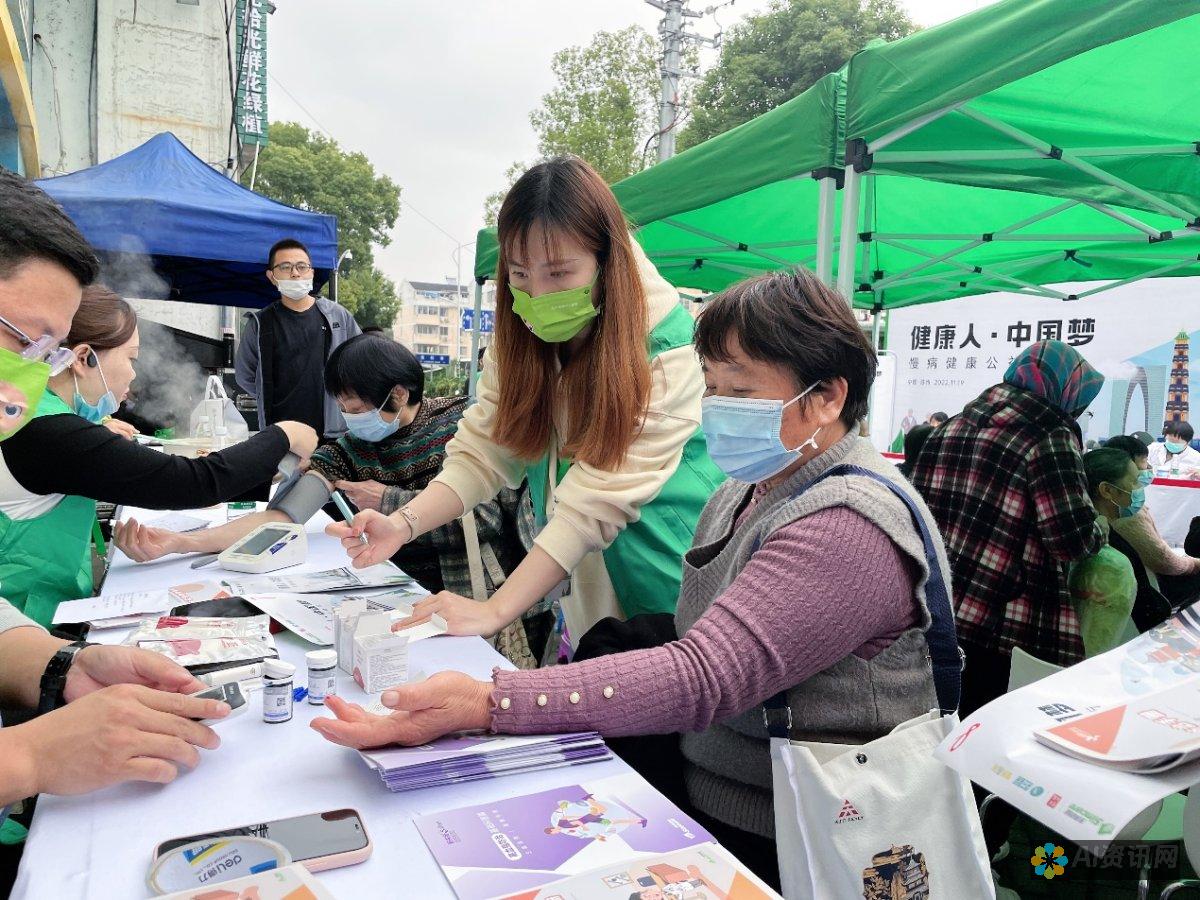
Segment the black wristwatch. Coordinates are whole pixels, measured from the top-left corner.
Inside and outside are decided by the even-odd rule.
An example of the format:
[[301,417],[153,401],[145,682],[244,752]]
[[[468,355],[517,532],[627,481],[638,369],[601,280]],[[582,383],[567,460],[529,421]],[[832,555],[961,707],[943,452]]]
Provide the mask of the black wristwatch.
[[93,644],[80,640],[59,649],[48,663],[40,681],[40,696],[37,713],[41,715],[65,705],[64,691],[68,675],[76,654],[82,649]]

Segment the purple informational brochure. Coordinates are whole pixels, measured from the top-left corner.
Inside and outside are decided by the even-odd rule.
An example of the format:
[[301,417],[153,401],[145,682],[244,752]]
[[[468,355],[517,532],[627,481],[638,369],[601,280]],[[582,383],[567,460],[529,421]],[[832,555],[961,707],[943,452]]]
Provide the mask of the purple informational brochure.
[[480,780],[529,771],[584,764],[611,758],[611,753],[598,734],[591,733],[513,737],[480,734],[468,734],[448,736],[418,747],[396,747],[361,752],[363,759],[378,772],[388,789],[395,792],[413,790],[445,784]]
[[532,794],[417,818],[416,826],[461,900],[481,900],[533,889],[573,876],[609,866],[712,842],[712,836],[635,773],[572,784]]

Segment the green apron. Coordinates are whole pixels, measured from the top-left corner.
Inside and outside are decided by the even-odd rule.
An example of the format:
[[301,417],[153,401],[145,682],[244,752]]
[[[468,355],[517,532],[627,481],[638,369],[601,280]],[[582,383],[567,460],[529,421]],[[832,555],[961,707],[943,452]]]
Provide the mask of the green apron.
[[[646,613],[674,613],[682,576],[682,557],[692,544],[696,523],[705,504],[725,477],[708,456],[703,432],[699,428],[685,444],[679,465],[655,499],[640,508],[640,519],[628,524],[603,554],[605,567],[617,598],[627,618]],[[650,360],[667,351],[692,344],[695,321],[682,307],[676,307],[648,336],[648,351]],[[539,527],[544,527],[549,469],[548,455],[526,469],[535,519]],[[560,484],[571,466],[568,460],[559,460],[556,484]]]
[[[36,518],[25,520],[13,520],[0,512],[0,595],[37,622],[49,628],[58,602],[92,596],[93,582],[90,548],[93,524],[96,519],[96,505],[93,499],[67,495],[54,508]],[[58,396],[47,390],[33,417],[73,412]]]

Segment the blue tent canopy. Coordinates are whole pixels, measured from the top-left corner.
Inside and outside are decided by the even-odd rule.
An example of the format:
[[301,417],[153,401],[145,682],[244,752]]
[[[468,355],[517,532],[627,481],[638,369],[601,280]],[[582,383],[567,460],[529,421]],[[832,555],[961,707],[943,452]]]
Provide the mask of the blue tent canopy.
[[132,296],[258,308],[279,297],[264,275],[267,251],[279,238],[294,237],[310,249],[317,287],[327,280],[337,258],[337,217],[305,211],[273,201],[245,188],[209,167],[170,133],[161,133],[138,147],[107,162],[75,173],[35,182],[61,205],[106,263],[104,277],[113,289]]

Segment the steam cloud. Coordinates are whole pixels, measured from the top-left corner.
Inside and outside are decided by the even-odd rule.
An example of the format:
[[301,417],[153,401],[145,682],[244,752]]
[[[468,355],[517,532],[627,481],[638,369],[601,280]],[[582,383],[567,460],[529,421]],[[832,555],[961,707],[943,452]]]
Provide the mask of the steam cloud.
[[136,366],[137,374],[127,406],[131,411],[142,418],[168,426],[176,425],[176,437],[190,437],[190,414],[203,398],[207,377],[206,373],[180,346],[165,327],[142,321],[139,358]]
[[[140,322],[140,353],[135,368],[137,376],[125,405],[126,409],[141,418],[165,427],[176,426],[176,437],[190,437],[190,413],[203,398],[207,374],[172,336],[166,327],[142,318]],[[141,241],[129,234],[120,240],[117,252],[104,255],[101,281],[125,297],[132,299],[167,300],[170,294],[169,285],[154,269]]]

